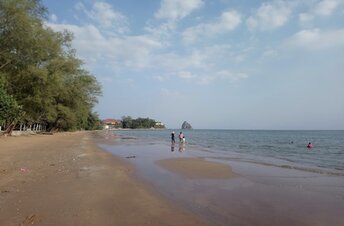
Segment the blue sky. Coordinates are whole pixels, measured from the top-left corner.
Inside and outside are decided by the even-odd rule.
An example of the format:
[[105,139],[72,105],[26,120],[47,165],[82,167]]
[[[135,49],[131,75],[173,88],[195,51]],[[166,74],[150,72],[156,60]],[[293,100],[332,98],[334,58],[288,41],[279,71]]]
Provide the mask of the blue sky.
[[170,128],[179,128],[185,119],[196,128],[227,129],[344,129],[344,0],[279,0],[269,1],[247,0],[108,0],[101,1],[91,0],[72,1],[68,0],[42,0],[43,4],[48,8],[50,15],[45,24],[57,31],[68,30],[74,33],[73,47],[77,50],[77,56],[85,62],[85,68],[97,77],[103,88],[103,95],[95,109],[102,118],[120,118],[125,115],[136,117],[149,117],[163,122]]

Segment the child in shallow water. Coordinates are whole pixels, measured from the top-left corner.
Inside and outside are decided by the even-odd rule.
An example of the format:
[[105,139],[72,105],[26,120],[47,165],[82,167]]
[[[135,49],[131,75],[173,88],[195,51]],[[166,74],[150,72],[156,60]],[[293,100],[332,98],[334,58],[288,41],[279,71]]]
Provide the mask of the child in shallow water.
[[184,137],[184,134],[181,132],[180,131],[179,137],[179,141],[182,142]]

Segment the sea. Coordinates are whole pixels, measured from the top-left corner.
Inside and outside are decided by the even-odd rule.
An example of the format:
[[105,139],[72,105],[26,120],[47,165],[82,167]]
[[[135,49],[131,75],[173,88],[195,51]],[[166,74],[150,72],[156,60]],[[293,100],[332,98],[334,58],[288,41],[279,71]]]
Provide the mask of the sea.
[[[313,131],[309,130],[305,131],[298,130],[294,131],[280,130],[215,130],[201,129],[183,130],[158,130],[151,129],[147,130],[115,130],[114,133],[122,137],[136,139],[140,141],[162,143],[171,146],[171,133],[174,131],[176,135],[176,145],[178,145],[178,133],[182,131],[185,136],[187,144],[185,146],[186,150],[196,150],[204,152],[206,157],[216,159],[231,160],[278,166],[279,167],[290,168],[321,173],[331,174],[344,176],[344,130],[318,131]],[[309,141],[315,146],[310,149],[306,147]]]

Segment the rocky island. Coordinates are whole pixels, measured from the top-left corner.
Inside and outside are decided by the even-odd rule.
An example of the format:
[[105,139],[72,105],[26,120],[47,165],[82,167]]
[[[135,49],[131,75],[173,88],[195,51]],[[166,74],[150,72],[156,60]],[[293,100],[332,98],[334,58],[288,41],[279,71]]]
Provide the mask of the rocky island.
[[191,123],[190,125],[187,121],[184,121],[181,127],[181,129],[192,129]]

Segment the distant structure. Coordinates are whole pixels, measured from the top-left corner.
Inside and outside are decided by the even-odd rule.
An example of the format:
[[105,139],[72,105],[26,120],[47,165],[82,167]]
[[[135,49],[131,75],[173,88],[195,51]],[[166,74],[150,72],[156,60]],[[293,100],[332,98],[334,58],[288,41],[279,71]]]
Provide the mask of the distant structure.
[[184,121],[182,125],[181,129],[192,129],[192,127],[188,122]]
[[103,129],[112,129],[121,127],[122,122],[120,121],[122,120],[112,119],[106,119],[102,121],[103,127]]
[[164,123],[160,122],[155,122],[155,124],[154,128],[162,128],[160,129],[164,128],[165,128],[165,127]]

